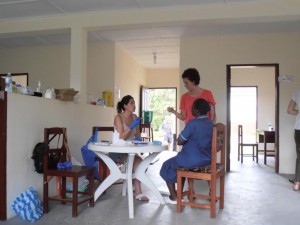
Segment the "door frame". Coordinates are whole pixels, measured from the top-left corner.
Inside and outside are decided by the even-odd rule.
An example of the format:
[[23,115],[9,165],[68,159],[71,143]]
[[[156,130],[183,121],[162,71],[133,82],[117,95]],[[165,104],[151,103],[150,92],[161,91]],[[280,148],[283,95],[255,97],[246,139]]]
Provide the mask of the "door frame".
[[226,172],[230,171],[230,159],[231,145],[230,141],[231,137],[231,123],[230,119],[231,115],[230,108],[231,100],[230,96],[231,92],[231,67],[244,66],[269,67],[274,67],[275,83],[275,116],[275,173],[279,173],[279,119],[279,84],[278,80],[279,74],[279,65],[278,63],[274,63],[272,64],[232,64],[226,65],[226,85],[227,91],[226,89],[227,97],[227,116],[226,120],[227,130],[227,143],[226,150],[227,148],[226,157]]

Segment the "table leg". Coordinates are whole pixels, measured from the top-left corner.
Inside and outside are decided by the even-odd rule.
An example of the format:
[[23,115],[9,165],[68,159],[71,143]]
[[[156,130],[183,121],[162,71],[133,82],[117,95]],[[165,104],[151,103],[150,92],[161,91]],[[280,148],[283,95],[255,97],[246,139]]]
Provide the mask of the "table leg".
[[133,199],[133,195],[132,178],[133,178],[132,173],[133,169],[133,165],[135,154],[136,153],[130,153],[128,154],[127,165],[127,169],[126,167],[127,175],[127,189],[128,199],[129,217],[130,219],[134,218],[134,210]]
[[158,152],[154,153],[153,153],[146,157],[138,166],[134,174],[135,178],[139,180],[144,184],[153,192],[160,202],[161,204],[165,204],[164,198],[162,196],[157,187],[152,181],[146,174],[146,170],[155,157],[160,153]]
[[115,182],[121,178],[125,179],[124,178],[124,177],[120,170],[114,161],[108,156],[107,155],[100,152],[95,153],[103,160],[110,170],[110,174],[100,185],[96,190],[94,196],[94,201],[96,201],[105,190],[109,187]]

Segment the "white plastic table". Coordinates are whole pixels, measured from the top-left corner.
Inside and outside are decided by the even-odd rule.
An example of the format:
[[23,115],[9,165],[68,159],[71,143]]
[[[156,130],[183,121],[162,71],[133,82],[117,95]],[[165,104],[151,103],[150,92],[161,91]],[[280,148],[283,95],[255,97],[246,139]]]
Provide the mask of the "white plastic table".
[[[129,213],[129,218],[134,218],[133,190],[132,183],[132,179],[136,178],[149,188],[155,195],[161,204],[166,204],[164,200],[156,185],[152,181],[146,174],[146,171],[149,165],[158,154],[163,151],[167,149],[167,145],[154,145],[150,143],[145,145],[146,144],[140,144],[136,145],[132,144],[128,144],[120,146],[112,145],[100,145],[97,143],[89,143],[88,148],[96,153],[106,164],[110,170],[110,174],[101,184],[96,190],[94,196],[95,202],[101,194],[109,187],[115,182],[120,179],[126,180],[127,186],[128,203]],[[121,171],[117,165],[108,155],[109,152],[114,153],[128,153],[126,171],[125,173],[121,172]],[[132,172],[134,158],[137,153],[151,153],[137,166],[135,173]],[[123,187],[123,196],[126,192]]]

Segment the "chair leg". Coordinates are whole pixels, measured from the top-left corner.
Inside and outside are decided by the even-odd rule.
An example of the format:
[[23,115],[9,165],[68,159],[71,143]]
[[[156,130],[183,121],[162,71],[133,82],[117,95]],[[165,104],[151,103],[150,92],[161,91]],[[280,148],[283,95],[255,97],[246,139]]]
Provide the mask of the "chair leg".
[[219,208],[222,209],[224,208],[224,193],[225,195],[224,191],[225,193],[224,187],[225,189],[225,176],[221,176],[223,177],[220,177],[220,199]]
[[[66,177],[61,177],[61,197],[62,199],[66,199]],[[60,203],[65,204],[67,203],[63,201]]]
[[43,211],[44,213],[48,213],[49,208],[48,207],[49,203],[48,205],[48,187],[47,176],[44,175],[44,177],[43,182],[44,180],[43,187]]
[[241,163],[243,163],[243,146],[241,146]]
[[100,181],[103,182],[108,176],[110,172],[109,169],[102,159],[99,161],[99,169]]
[[182,198],[182,192],[183,188],[182,179],[181,172],[179,171],[177,171],[177,212],[180,213],[182,212],[182,208],[181,204]]
[[210,188],[211,191],[210,196],[210,216],[211,218],[215,218],[216,216],[216,180],[214,179],[209,183],[211,183]]
[[78,197],[78,177],[73,177],[73,184],[72,199],[72,217],[77,217],[77,213]]
[[188,186],[189,192],[188,199],[189,197],[189,202],[193,202],[194,200],[194,179],[192,178],[188,178]]
[[258,163],[258,145],[256,145],[256,163]]
[[93,173],[88,176],[89,184],[89,196],[90,198],[89,203],[89,207],[94,207],[94,175]]
[[267,152],[266,147],[267,149],[267,145],[268,144],[264,143],[264,163],[266,166],[267,160],[266,159],[267,157],[266,156]]
[[183,193],[185,183],[186,177],[181,177],[181,181],[182,185],[181,184],[182,188],[181,186],[181,192]]

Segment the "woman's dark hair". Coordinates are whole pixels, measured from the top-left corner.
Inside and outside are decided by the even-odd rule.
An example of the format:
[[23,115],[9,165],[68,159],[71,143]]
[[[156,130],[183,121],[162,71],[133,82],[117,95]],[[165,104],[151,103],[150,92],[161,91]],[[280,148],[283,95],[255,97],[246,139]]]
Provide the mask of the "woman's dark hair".
[[117,111],[119,114],[123,112],[125,110],[124,105],[127,105],[129,103],[130,99],[133,99],[133,97],[129,95],[127,95],[123,97],[117,104]]
[[193,116],[205,115],[210,111],[210,107],[209,103],[205,100],[200,98],[201,99],[197,99],[193,102],[192,111]]
[[182,75],[182,78],[186,78],[190,81],[194,83],[195,85],[199,85],[200,81],[200,76],[198,70],[194,68],[189,68],[185,70]]

